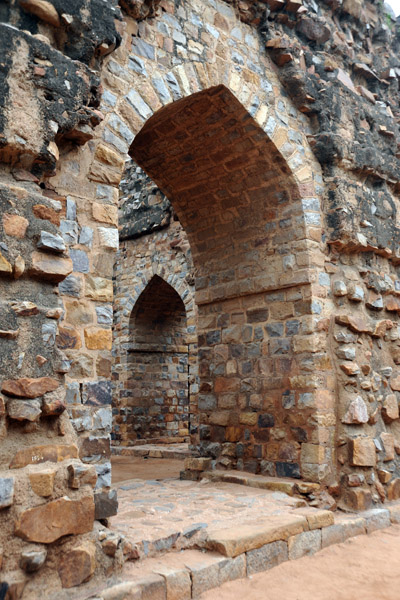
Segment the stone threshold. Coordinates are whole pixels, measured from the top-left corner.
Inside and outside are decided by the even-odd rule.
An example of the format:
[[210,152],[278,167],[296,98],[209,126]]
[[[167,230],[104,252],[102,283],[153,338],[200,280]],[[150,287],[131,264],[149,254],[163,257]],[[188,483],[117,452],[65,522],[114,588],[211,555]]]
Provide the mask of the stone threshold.
[[183,443],[181,444],[172,444],[168,445],[156,444],[147,444],[131,446],[111,446],[111,452],[113,456],[128,456],[148,458],[159,458],[184,460],[186,458],[191,456],[191,452],[189,450],[188,444]]
[[384,508],[373,509],[357,514],[343,514],[307,507],[297,509],[290,514],[275,516],[258,523],[217,530],[208,534],[205,550],[185,550],[181,552],[170,552],[159,558],[148,559],[136,564],[126,563],[124,570],[118,581],[109,582],[109,587],[93,595],[84,596],[89,600],[190,600],[198,598],[206,591],[217,588],[224,583],[266,571],[288,560],[293,560],[313,554],[326,547],[343,542],[350,537],[365,534],[400,523],[400,502]]
[[211,471],[203,471],[200,476],[214,482],[221,482],[232,483],[260,489],[283,492],[290,496],[297,494],[308,494],[320,490],[320,484],[289,478],[279,478],[253,474],[246,472],[242,472],[234,470],[223,471],[217,470]]

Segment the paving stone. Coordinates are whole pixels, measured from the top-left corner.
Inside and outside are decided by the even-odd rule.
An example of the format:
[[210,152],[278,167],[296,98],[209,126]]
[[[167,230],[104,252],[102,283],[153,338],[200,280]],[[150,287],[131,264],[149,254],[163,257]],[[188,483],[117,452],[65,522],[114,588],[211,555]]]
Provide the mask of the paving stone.
[[291,536],[302,533],[307,526],[306,517],[290,515],[278,515],[274,518],[266,519],[256,525],[243,525],[232,528],[208,532],[207,544],[207,548],[217,551],[226,556],[234,557],[245,552],[262,546],[273,541],[286,540]]

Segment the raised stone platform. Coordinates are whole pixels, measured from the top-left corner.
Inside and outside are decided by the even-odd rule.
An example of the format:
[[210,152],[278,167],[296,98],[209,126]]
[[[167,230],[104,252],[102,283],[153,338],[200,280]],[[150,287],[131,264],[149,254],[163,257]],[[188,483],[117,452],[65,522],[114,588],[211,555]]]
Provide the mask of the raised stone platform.
[[[331,513],[310,508],[296,510],[290,515],[275,518],[275,528],[272,519],[268,522],[260,520],[257,535],[255,526],[251,534],[241,526],[231,530],[230,540],[240,552],[235,556],[224,556],[216,552],[204,552],[200,550],[187,550],[178,553],[171,552],[163,556],[133,563],[127,563],[121,576],[106,589],[92,598],[98,600],[154,600],[163,599],[188,600],[199,598],[202,593],[220,586],[224,583],[266,571],[288,560],[292,560],[313,554],[330,545],[342,542],[351,537],[370,533],[400,522],[400,504],[393,504],[384,509],[375,509],[356,515],[344,515],[340,513]],[[227,538],[226,531],[209,535],[208,540],[219,543]],[[226,547],[223,542],[219,549],[226,551]]]

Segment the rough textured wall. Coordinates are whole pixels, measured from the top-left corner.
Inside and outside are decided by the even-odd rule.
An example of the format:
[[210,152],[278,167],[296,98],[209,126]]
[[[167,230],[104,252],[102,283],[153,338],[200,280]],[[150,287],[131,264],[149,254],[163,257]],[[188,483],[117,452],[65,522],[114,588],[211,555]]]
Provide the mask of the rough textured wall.
[[[94,463],[101,485],[108,482],[110,371],[112,269],[117,241],[118,185],[133,138],[142,130],[140,158],[163,179],[162,162],[170,164],[171,182],[163,184],[191,240],[199,305],[201,422],[193,435],[193,447],[214,457],[218,465],[260,469],[265,460],[271,471],[323,480],[354,509],[399,496],[398,457],[398,209],[399,177],[398,148],[398,30],[380,2],[272,0],[266,2],[160,1],[121,0],[124,17],[115,3],[12,0],[0,4],[2,54],[0,116],[2,230],[1,251],[2,322],[1,483],[1,528],[8,536],[1,579],[14,595],[37,595],[42,581],[59,588],[92,576],[94,538],[73,515],[81,515],[87,529],[93,521]],[[189,97],[201,91],[207,110],[210,91],[230,95],[234,121],[229,125],[227,100],[221,117],[234,136],[215,160],[224,170],[226,187],[209,169],[209,156],[178,154],[186,143],[210,148],[209,133],[218,131],[219,111],[202,123]],[[124,390],[125,366],[118,358],[129,334],[129,318],[136,296],[124,303],[125,285],[117,302],[116,385]],[[47,521],[50,509],[72,528],[63,548],[39,537],[31,522]],[[173,160],[171,146],[156,154],[150,133],[170,135],[173,118],[179,151]],[[47,548],[50,557],[36,574],[27,575],[29,558],[20,561],[28,539],[34,541],[39,566]],[[206,224],[211,209],[208,189],[215,183],[220,211],[228,222],[226,232],[219,221]],[[223,251],[233,242],[235,263],[244,258],[255,271],[231,274]],[[197,217],[179,183],[176,167],[189,187],[196,176]],[[279,191],[289,184],[289,198],[265,191],[257,164]],[[168,104],[167,130],[152,128],[151,116]],[[246,279],[256,282],[260,262],[270,270],[260,289],[246,290]],[[97,492],[97,516],[110,514],[116,504]],[[161,214],[144,218],[150,231],[163,227]],[[174,272],[171,282],[182,298],[188,286]],[[63,409],[66,401],[81,438],[79,442]],[[138,263],[150,265],[153,252],[150,241]],[[96,563],[111,567],[112,559],[96,549]],[[168,245],[168,230],[159,229],[152,238]],[[271,165],[265,170],[261,140],[265,140]],[[179,100],[195,113],[181,116]],[[128,429],[121,406],[118,427]],[[88,571],[74,569],[84,555]],[[174,237],[181,239],[181,229],[171,220]],[[70,453],[86,460],[71,465]],[[25,454],[14,464],[17,445]],[[145,276],[138,285],[140,293],[148,283]],[[253,195],[242,194],[244,180]],[[193,319],[195,326],[195,306],[187,300]],[[234,135],[241,128],[244,145]],[[162,257],[155,273],[162,277]],[[213,261],[198,261],[208,252]],[[262,222],[266,227],[265,237],[259,236]],[[143,236],[126,244],[142,244]]]
[[[88,2],[2,2],[0,9],[1,82],[0,117],[0,203],[1,207],[0,244],[1,342],[0,453],[0,595],[7,598],[72,597],[66,589],[98,576],[104,576],[122,561],[122,545],[116,539],[114,556],[106,555],[100,542],[109,540],[109,534],[97,520],[104,519],[116,511],[116,496],[110,491],[109,436],[111,430],[110,389],[112,261],[110,267],[108,297],[96,297],[96,284],[90,287],[89,271],[94,269],[92,249],[98,254],[103,234],[106,255],[110,237],[117,244],[116,230],[108,229],[109,219],[99,215],[104,208],[98,204],[97,227],[90,207],[88,218],[67,188],[56,189],[49,179],[55,173],[58,160],[93,137],[95,128],[104,117],[98,109],[101,94],[99,71],[102,57],[121,42],[115,18],[122,18],[115,4],[94,1]],[[78,361],[74,349],[83,347],[88,354]]]

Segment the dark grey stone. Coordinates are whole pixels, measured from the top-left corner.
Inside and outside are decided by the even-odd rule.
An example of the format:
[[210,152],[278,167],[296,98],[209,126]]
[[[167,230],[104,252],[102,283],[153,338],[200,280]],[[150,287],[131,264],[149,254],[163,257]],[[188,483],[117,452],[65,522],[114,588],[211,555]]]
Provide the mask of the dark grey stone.
[[97,320],[98,324],[112,325],[113,310],[111,305],[107,305],[103,306],[100,306],[96,307]]
[[301,477],[300,472],[300,468],[298,464],[294,463],[276,462],[276,473],[278,477],[284,477],[299,478]]
[[268,413],[263,413],[265,414],[260,414],[258,417],[258,426],[262,428],[271,427],[273,427],[275,423],[275,420],[273,415]]
[[25,572],[31,573],[36,571],[40,569],[43,565],[46,559],[47,555],[47,551],[45,549],[40,551],[22,551],[20,561],[20,566]]
[[80,297],[81,293],[81,280],[76,277],[72,275],[68,275],[59,285],[59,290],[61,294],[67,295],[75,297]]
[[57,252],[63,252],[66,248],[65,244],[62,237],[58,235],[55,235],[45,231],[41,231],[39,239],[37,243],[37,248],[49,250]]
[[110,381],[98,381],[100,382],[91,383],[91,382],[83,384],[82,400],[84,404],[92,405],[96,406],[105,405],[110,405],[112,400],[112,385]]
[[70,256],[72,260],[73,264],[73,270],[77,272],[85,273],[89,273],[89,261],[88,256],[86,252],[82,250],[70,249]]
[[117,515],[118,505],[117,490],[114,489],[109,491],[105,491],[95,492],[94,496],[95,508],[95,519],[105,519],[112,516]]
[[7,477],[5,478],[0,478],[0,509],[6,508],[12,505],[14,500],[14,477]]

